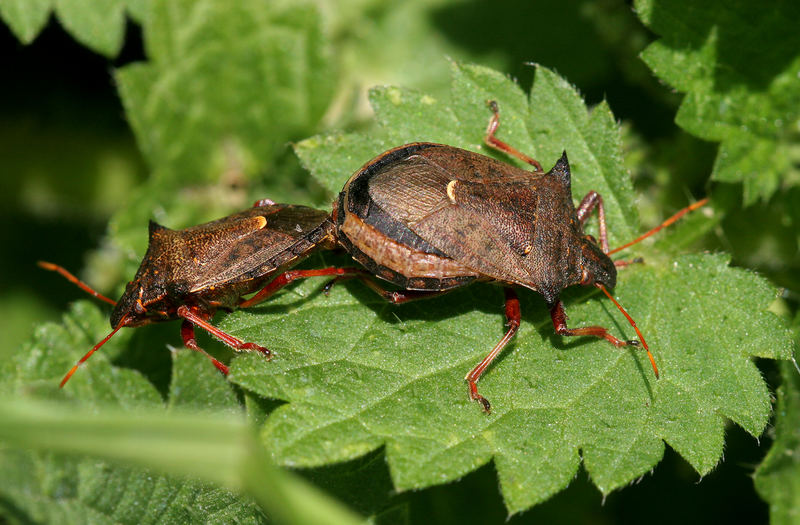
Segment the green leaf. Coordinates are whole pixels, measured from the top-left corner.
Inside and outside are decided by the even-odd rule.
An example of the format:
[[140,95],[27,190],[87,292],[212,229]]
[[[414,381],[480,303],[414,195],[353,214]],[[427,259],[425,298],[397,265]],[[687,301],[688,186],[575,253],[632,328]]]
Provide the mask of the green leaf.
[[151,0],[125,0],[128,15],[141,25],[143,25],[147,20],[148,13],[151,2]]
[[232,6],[212,0],[197,2],[154,1],[144,28],[145,43],[150,62],[128,65],[117,72],[122,99],[140,146],[154,171],[147,183],[130,194],[111,219],[108,245],[115,253],[119,271],[108,274],[109,287],[125,281],[134,272],[146,248],[147,232],[142,226],[152,219],[168,227],[180,228],[205,222],[247,207],[257,198],[268,197],[280,202],[309,202],[308,194],[297,196],[297,188],[308,181],[297,182],[295,174],[301,171],[294,158],[288,166],[288,141],[312,133],[329,103],[336,80],[329,55],[329,47],[316,6],[306,3],[245,1]]
[[799,172],[797,166],[800,137],[797,126],[800,121],[800,108],[797,103],[800,92],[800,35],[796,29],[800,18],[800,5],[791,0],[778,1],[768,6],[745,1],[727,2],[716,0],[708,2],[637,0],[636,7],[642,21],[662,38],[649,46],[641,56],[659,78],[686,94],[675,121],[690,133],[707,140],[721,142],[712,176],[715,180],[744,183],[745,202],[751,204],[759,199],[767,199],[783,184],[797,184]]
[[[499,103],[501,115],[499,137],[522,151],[539,158],[547,170],[566,148],[573,171],[573,193],[580,196],[594,189],[606,197],[606,213],[612,245],[631,238],[639,225],[632,209],[633,193],[629,177],[622,164],[619,135],[613,117],[604,103],[589,113],[576,91],[565,81],[545,68],[540,68],[529,101],[512,80],[495,71],[477,66],[453,66],[452,98],[445,102],[410,90],[393,87],[376,89],[371,92],[371,99],[381,133],[319,136],[298,143],[295,149],[303,164],[321,184],[334,194],[339,191],[350,174],[379,152],[408,142],[423,141],[439,142],[490,155],[523,166],[521,162],[499,154],[481,143],[490,114],[485,102],[491,98]],[[595,180],[588,179],[590,173],[601,175]]]
[[96,52],[109,57],[116,57],[121,49],[125,32],[125,18],[126,10],[141,23],[146,16],[148,0],[4,0],[0,5],[0,17],[7,23],[19,40],[26,44],[31,43],[46,25],[52,9],[66,31],[82,44]]
[[330,101],[335,80],[320,17],[313,4],[302,2],[264,2],[252,0],[231,4],[208,0],[155,0],[144,29],[145,45],[149,61],[124,67],[116,75],[126,112],[142,150],[157,174],[180,182],[217,180],[222,173],[233,183],[244,177],[252,178],[263,173],[286,147],[287,141],[312,133]]
[[[230,379],[253,392],[289,402],[270,415],[262,435],[281,465],[310,466],[348,460],[384,445],[394,483],[401,490],[424,487],[456,479],[493,460],[508,509],[516,513],[544,500],[568,485],[581,464],[604,495],[651,470],[663,455],[664,441],[680,453],[700,474],[708,473],[722,456],[726,418],[758,437],[770,415],[769,392],[752,360],[754,356],[784,359],[791,355],[791,338],[777,317],[766,310],[777,292],[764,280],[745,270],[729,268],[725,255],[671,257],[653,250],[645,253],[646,264],[621,270],[615,294],[641,327],[661,369],[663,378],[656,380],[642,351],[616,349],[601,341],[555,337],[549,316],[537,294],[522,291],[523,325],[512,344],[481,380],[481,392],[494,403],[489,417],[468,399],[463,377],[502,335],[501,293],[489,285],[474,285],[443,298],[390,307],[356,282],[334,289],[330,297],[314,296],[317,283],[305,283],[260,308],[228,316],[220,326],[239,337],[268,345],[278,355],[270,364],[253,356],[236,359]],[[367,146],[389,147],[416,140],[430,140],[487,152],[480,144],[490,114],[484,103],[488,97],[500,102],[500,138],[536,155],[548,168],[565,148],[570,155],[576,197],[593,188],[605,198],[612,245],[633,237],[637,229],[631,187],[619,158],[619,131],[605,103],[588,112],[571,86],[553,73],[540,67],[529,101],[509,79],[480,67],[454,65],[453,99],[444,102],[397,87],[373,91],[372,100],[381,130],[373,134],[315,137],[295,147],[303,163],[332,192],[342,187],[349,174],[381,150],[366,152]],[[627,338],[634,334],[617,310],[598,295],[570,289],[563,294],[572,327],[598,323]]]
[[61,24],[80,42],[95,51],[110,57],[116,56],[121,49],[125,30],[125,0],[55,0],[55,11]]
[[[16,368],[3,369],[0,384],[4,395],[0,415],[5,424],[0,429],[0,471],[5,482],[0,487],[0,505],[10,505],[24,521],[78,523],[91,522],[136,523],[193,522],[197,521],[266,523],[264,512],[253,501],[253,496],[273,516],[287,523],[356,523],[355,516],[302,481],[271,466],[260,446],[255,443],[230,384],[198,353],[184,350],[173,354],[173,376],[167,405],[140,373],[110,366],[107,355],[122,341],[113,339],[60,390],[57,379],[66,369],[62,362],[77,359],[108,324],[95,306],[80,301],[64,319],[64,325],[43,325],[25,353],[18,356]],[[252,497],[231,492],[246,490]]]
[[[170,442],[163,439],[175,431],[162,407],[161,397],[143,377],[134,371],[111,367],[107,355],[115,353],[124,339],[113,339],[72,377],[63,390],[58,389],[59,377],[109,329],[107,321],[97,307],[87,302],[79,302],[64,318],[64,325],[44,325],[38,330],[34,340],[19,356],[11,393],[18,403],[3,407],[5,424],[0,440],[50,451],[34,452],[5,447],[0,457],[0,471],[6,481],[0,489],[5,497],[33,520],[48,522],[63,514],[65,522],[84,522],[87,516],[102,522],[137,523],[202,516],[204,507],[216,520],[237,519],[252,523],[264,520],[258,508],[206,483],[165,476],[147,469],[121,467],[89,457],[85,458],[53,454],[54,450],[97,453],[113,444],[111,458],[130,460],[145,452],[164,467],[188,471],[184,462],[187,442]],[[194,472],[203,472],[203,467],[219,476],[237,450],[232,444],[220,449],[217,445],[231,440],[231,430],[223,424],[217,427],[198,417],[194,432],[206,440],[196,452],[206,459],[201,465],[192,457]],[[175,376],[192,375],[199,384],[220,383],[230,392],[219,377],[206,373],[208,364],[199,360],[177,359],[174,371]],[[148,434],[148,426],[154,422],[139,415],[145,411],[162,414],[156,426],[163,434]],[[62,406],[40,408],[30,404],[32,399],[62,400]],[[92,412],[107,411],[111,415],[102,423],[97,425],[91,412],[81,416],[81,410],[93,408]],[[175,390],[182,382],[173,380],[172,406],[182,405]],[[64,411],[63,400],[70,399],[72,408]]]
[[[336,59],[341,65],[343,79],[337,102],[325,119],[341,127],[340,119],[366,120],[371,117],[365,95],[368,88],[377,85],[397,85],[412,86],[437,97],[447,92],[447,57],[462,62],[475,62],[513,75],[526,85],[532,76],[531,61],[550,66],[558,66],[560,72],[584,89],[600,94],[610,84],[651,82],[649,71],[634,55],[648,37],[644,29],[626,4],[610,2],[599,4],[577,0],[533,2],[508,2],[493,6],[456,0],[408,0],[401,2],[359,0],[346,2],[321,2],[337,46]],[[564,27],[569,27],[569,45],[559,45],[564,39]]]
[[780,368],[783,382],[777,393],[778,400],[775,419],[775,439],[766,457],[756,471],[754,480],[757,491],[770,505],[770,522],[774,525],[797,523],[800,512],[800,373],[792,363],[781,363]]
[[5,0],[0,3],[0,16],[8,25],[18,39],[25,44],[31,43],[43,28],[46,24],[51,8],[52,0]]
[[[749,356],[786,357],[790,344],[778,320],[765,310],[775,291],[746,271],[730,269],[723,257],[693,256],[645,268],[629,269],[615,292],[640,324],[662,369],[662,380],[654,381],[646,357],[631,351],[615,350],[603,342],[563,341],[552,335],[548,314],[530,293],[523,297],[524,324],[513,346],[482,380],[482,392],[493,401],[494,412],[488,417],[467,399],[463,376],[501,335],[500,294],[484,285],[452,293],[448,298],[395,307],[385,305],[353,284],[354,297],[340,289],[328,296],[303,299],[288,293],[263,308],[283,316],[241,312],[227,318],[222,327],[244,338],[268,343],[278,354],[271,364],[252,357],[236,360],[231,380],[260,394],[289,401],[269,418],[263,435],[284,465],[309,466],[350,459],[384,445],[395,483],[400,490],[432,485],[461,477],[494,457],[508,510],[521,511],[567,486],[583,458],[585,467],[602,492],[608,493],[650,470],[660,460],[664,439],[704,475],[712,469],[722,454],[724,418],[730,418],[755,436],[761,432],[769,417],[769,394]],[[582,300],[569,293],[567,307],[574,326],[597,323],[630,332],[603,300]]]

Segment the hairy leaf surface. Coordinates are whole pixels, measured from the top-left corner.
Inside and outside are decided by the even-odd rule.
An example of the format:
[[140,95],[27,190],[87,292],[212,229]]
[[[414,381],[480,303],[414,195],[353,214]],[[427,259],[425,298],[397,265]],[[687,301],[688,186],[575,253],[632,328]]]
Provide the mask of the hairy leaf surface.
[[[236,361],[232,379],[247,389],[290,402],[269,417],[263,436],[276,450],[275,458],[286,465],[317,465],[351,458],[383,445],[398,489],[417,488],[456,479],[489,461],[494,461],[508,508],[517,512],[545,499],[566,486],[582,464],[601,491],[607,493],[648,472],[661,458],[665,441],[704,475],[716,465],[723,451],[726,418],[758,437],[770,415],[769,393],[751,357],[788,358],[792,341],[778,318],[765,310],[777,293],[766,281],[747,271],[730,268],[725,255],[673,255],[638,246],[624,257],[643,254],[647,263],[622,270],[614,293],[639,324],[663,372],[656,381],[642,351],[614,348],[603,341],[555,337],[545,306],[534,293],[523,291],[523,325],[514,342],[481,379],[481,392],[494,403],[489,417],[468,399],[463,377],[502,335],[502,294],[491,285],[475,285],[440,298],[396,307],[385,304],[354,282],[330,295],[301,300],[289,293],[264,307],[264,312],[294,304],[285,315],[266,322],[255,312],[238,312],[224,323],[239,335],[271,344],[280,357],[270,364],[251,358]],[[341,188],[350,173],[383,149],[412,141],[438,141],[487,153],[481,141],[490,114],[484,101],[497,99],[501,113],[500,138],[538,157],[547,169],[565,148],[571,160],[575,201],[592,188],[605,198],[612,246],[634,237],[638,230],[631,187],[620,161],[618,129],[605,103],[589,111],[574,90],[556,74],[540,67],[529,98],[507,78],[482,68],[454,65],[453,99],[442,101],[396,87],[373,91],[373,103],[382,134],[315,137],[296,146],[300,157],[315,176],[333,192]],[[574,289],[564,295],[571,326],[601,324],[629,339],[634,333],[612,304],[589,291]]]

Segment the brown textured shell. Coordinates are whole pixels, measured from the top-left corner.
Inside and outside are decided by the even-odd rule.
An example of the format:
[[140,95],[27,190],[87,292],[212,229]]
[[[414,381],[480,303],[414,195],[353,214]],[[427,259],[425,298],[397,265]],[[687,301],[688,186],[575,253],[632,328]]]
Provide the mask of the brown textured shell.
[[200,306],[205,313],[212,314],[219,308],[231,309],[237,305],[241,296],[261,288],[268,279],[317,248],[333,244],[333,226],[326,212],[302,206],[269,204],[254,207],[214,221],[180,230],[171,230],[151,221],[148,249],[135,276],[116,305],[111,316],[111,325],[115,328],[125,316],[125,326],[134,326],[177,318],[176,311],[180,305]]
[[340,195],[335,216],[340,243],[362,264],[376,275],[408,289],[443,290],[481,279],[523,286],[541,293],[549,304],[554,304],[563,288],[583,282],[586,275],[612,288],[616,282],[616,270],[612,261],[583,232],[572,201],[569,166],[565,154],[548,173],[529,172],[479,154],[445,145],[430,143],[412,143],[386,152],[366,164],[350,178]]

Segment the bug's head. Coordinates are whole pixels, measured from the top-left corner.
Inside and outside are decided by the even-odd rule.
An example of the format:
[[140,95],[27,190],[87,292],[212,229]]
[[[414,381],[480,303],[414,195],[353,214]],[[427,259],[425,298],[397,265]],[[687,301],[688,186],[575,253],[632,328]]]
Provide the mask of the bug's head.
[[612,288],[616,285],[617,271],[613,261],[602,250],[592,236],[585,236],[581,245],[581,267],[582,273],[580,285],[591,285],[597,283],[604,285],[608,288]]
[[175,252],[180,233],[162,226],[150,220],[148,249],[133,280],[127,284],[125,291],[114,307],[110,316],[111,326],[116,328],[122,321],[122,326],[134,327],[175,318],[174,313],[176,307],[169,298],[175,295],[167,292],[179,292],[175,277],[175,267],[184,261],[168,255]]
[[144,293],[137,279],[127,284],[125,292],[118,302],[103,298],[114,305],[111,315],[111,321],[112,331],[85,354],[68,372],[61,381],[60,386],[62,388],[83,363],[117,333],[124,326],[139,326],[153,321],[142,298]]
[[121,322],[123,326],[134,327],[170,319],[168,311],[169,307],[165,304],[166,294],[162,286],[146,286],[140,278],[128,283],[125,291],[111,312],[110,321],[112,327],[117,327]]

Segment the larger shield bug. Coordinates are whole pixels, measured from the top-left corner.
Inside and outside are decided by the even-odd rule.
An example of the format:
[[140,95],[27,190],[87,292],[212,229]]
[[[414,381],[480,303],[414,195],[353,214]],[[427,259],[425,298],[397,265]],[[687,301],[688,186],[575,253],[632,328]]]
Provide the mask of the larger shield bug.
[[[521,318],[519,301],[513,287],[524,287],[540,293],[547,304],[555,331],[562,336],[592,336],[602,338],[616,346],[644,346],[657,378],[658,366],[635,322],[606,290],[616,285],[618,263],[611,260],[609,251],[603,201],[598,192],[589,192],[576,208],[572,201],[570,167],[565,152],[550,171],[545,173],[538,162],[495,137],[500,120],[496,103],[489,102],[493,114],[485,135],[485,143],[534,166],[532,173],[482,155],[446,145],[431,143],[411,143],[388,151],[371,160],[349,178],[339,196],[333,213],[339,242],[369,273],[400,287],[399,291],[386,291],[366,274],[352,272],[393,303],[439,294],[476,281],[491,281],[505,286],[505,312],[509,329],[484,359],[466,375],[471,399],[479,401],[488,413],[490,403],[478,393],[477,380],[518,330]],[[572,285],[592,285],[603,291],[626,316],[640,340],[618,339],[602,326],[568,327],[564,306],[559,297],[562,290]],[[586,234],[583,227],[590,213],[596,209],[599,221],[599,241]],[[685,209],[633,242],[646,238],[689,211],[705,204],[705,199]]]

